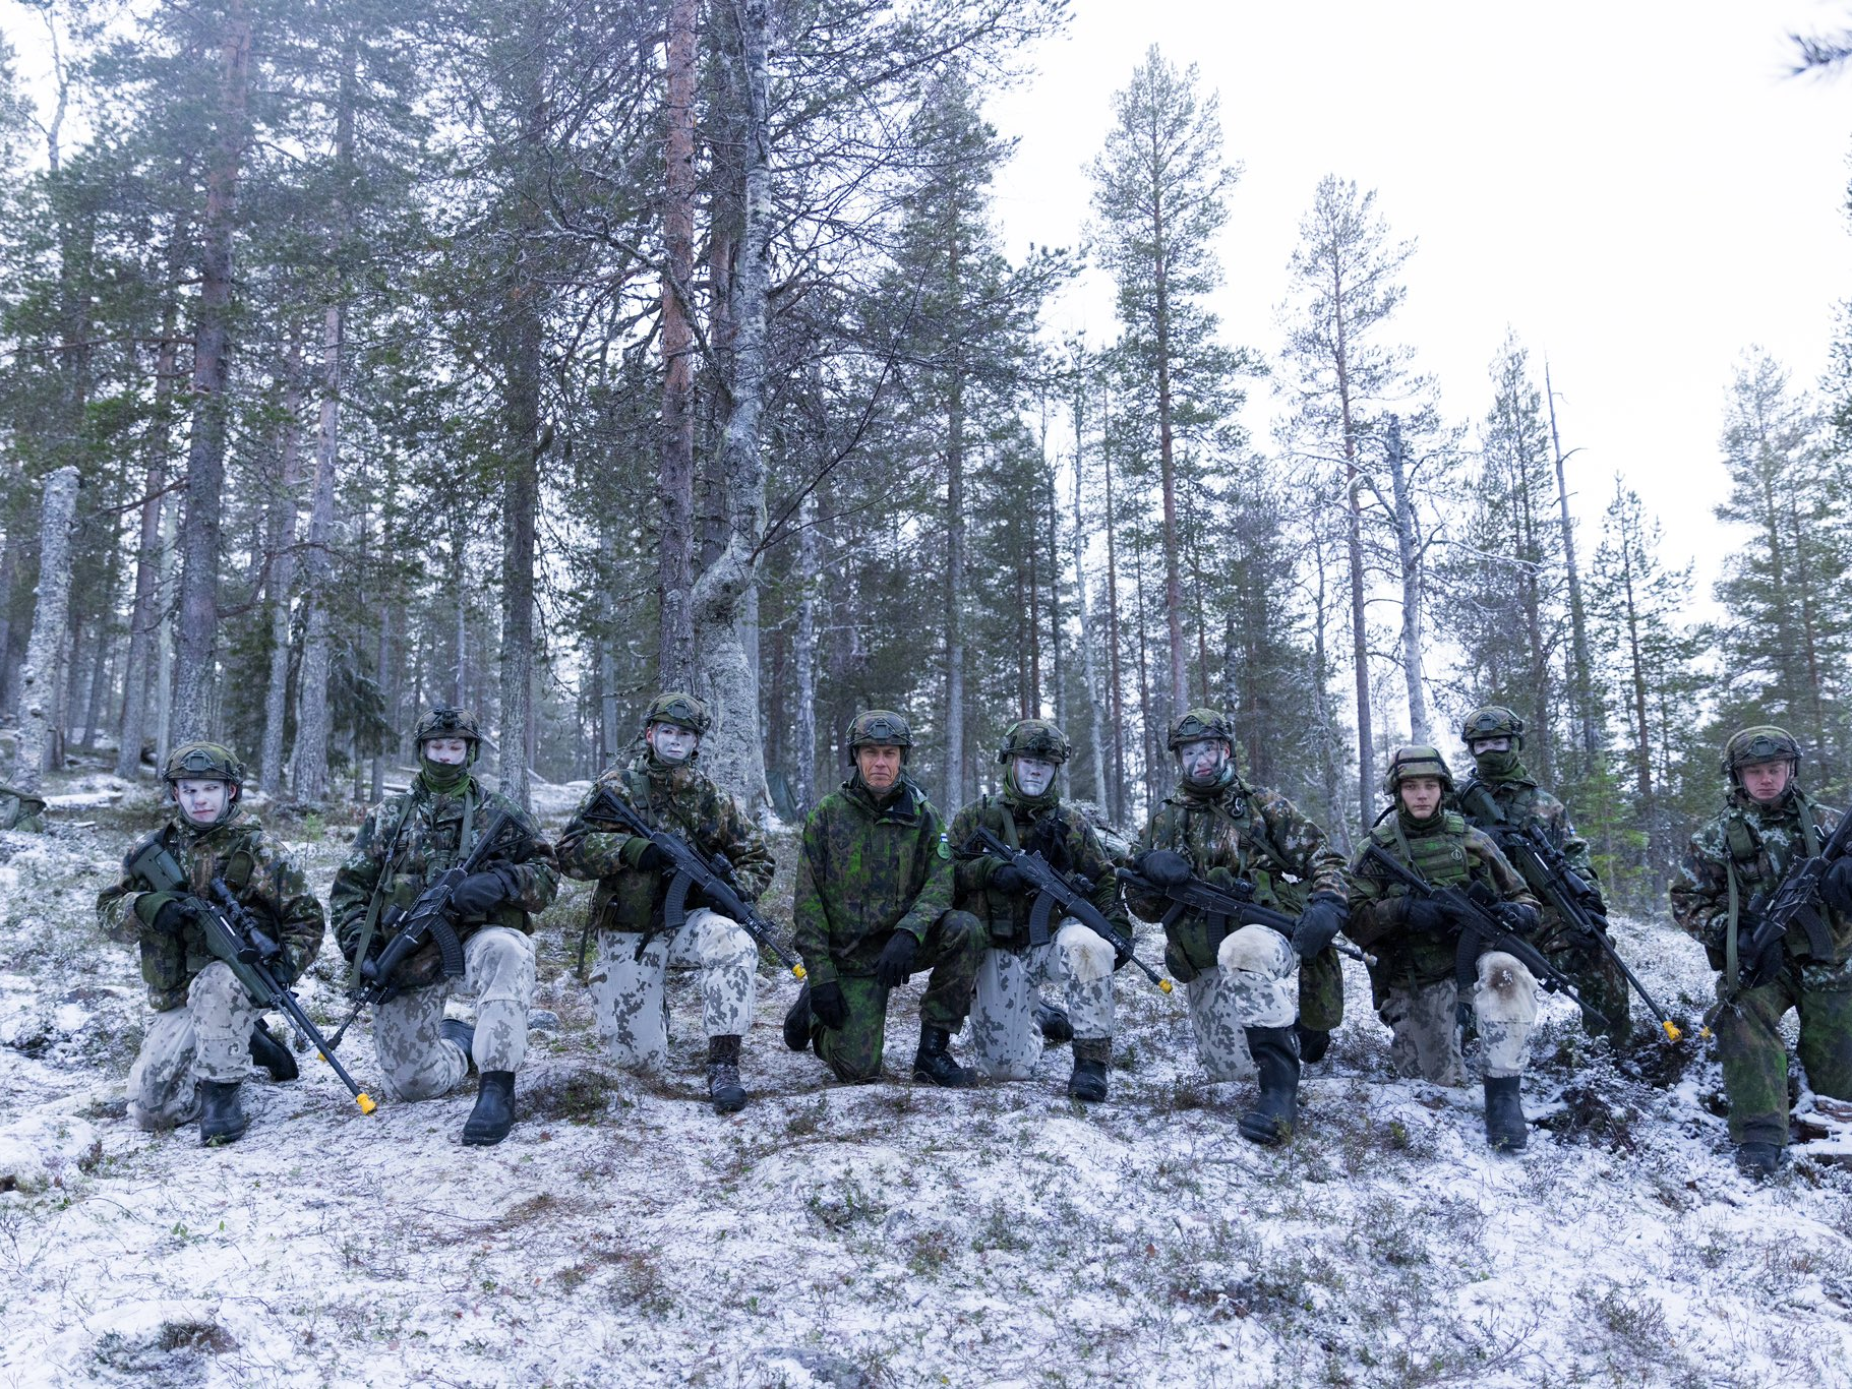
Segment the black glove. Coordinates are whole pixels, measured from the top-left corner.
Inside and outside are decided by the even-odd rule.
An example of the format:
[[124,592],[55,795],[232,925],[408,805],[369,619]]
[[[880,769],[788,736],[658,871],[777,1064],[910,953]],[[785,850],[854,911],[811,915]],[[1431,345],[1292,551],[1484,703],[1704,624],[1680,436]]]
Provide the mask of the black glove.
[[1770,942],[1766,949],[1759,952],[1754,949],[1751,939],[1761,923],[1760,914],[1744,911],[1739,918],[1738,937],[1738,973],[1741,986],[1748,989],[1763,987],[1779,977],[1783,961],[1783,942],[1778,938]]
[[1219,866],[1209,870],[1202,878],[1206,883],[1224,892],[1234,894],[1237,890],[1237,879],[1233,871],[1225,866]]
[[1454,928],[1453,913],[1441,903],[1432,898],[1406,897],[1403,920],[1404,927],[1412,932],[1442,933]]
[[452,913],[461,918],[485,917],[496,907],[510,900],[513,895],[512,875],[507,869],[495,868],[467,875],[454,889],[449,903]]
[[1821,880],[1820,895],[1831,909],[1844,913],[1852,913],[1852,856],[1842,856],[1833,863]]
[[1159,888],[1178,886],[1188,881],[1193,875],[1188,861],[1181,855],[1171,850],[1155,849],[1138,856],[1134,861],[1135,870]]
[[669,856],[651,840],[642,840],[642,846],[631,861],[630,865],[636,872],[660,872],[670,864]]
[[891,989],[901,986],[910,976],[920,941],[905,929],[894,929],[876,964],[875,977],[884,988]]
[[1541,920],[1537,907],[1522,903],[1506,901],[1497,904],[1493,909],[1495,916],[1506,929],[1520,936],[1528,936],[1536,930]]
[[829,1030],[841,1030],[848,1020],[848,1009],[840,984],[832,981],[811,988],[809,1003],[811,1014]]
[[1343,899],[1332,893],[1319,893],[1313,895],[1300,915],[1292,934],[1293,949],[1302,959],[1311,960],[1329,946],[1348,920],[1348,907]]
[[149,926],[156,933],[173,937],[180,936],[188,923],[196,919],[196,909],[190,901],[182,898],[171,898],[160,906]]
[[1012,862],[996,861],[986,881],[986,888],[1010,895],[1019,895],[1028,889],[1028,880],[1021,870]]

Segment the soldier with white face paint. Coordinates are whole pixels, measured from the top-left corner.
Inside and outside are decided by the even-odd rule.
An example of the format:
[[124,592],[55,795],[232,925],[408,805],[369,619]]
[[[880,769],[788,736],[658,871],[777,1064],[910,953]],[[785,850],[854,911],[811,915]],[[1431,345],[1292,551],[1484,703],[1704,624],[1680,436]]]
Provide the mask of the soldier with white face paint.
[[[1045,980],[1066,1000],[1073,1047],[1073,1070],[1067,1089],[1072,1098],[1091,1102],[1105,1099],[1114,1021],[1112,984],[1116,952],[1106,940],[1076,920],[1062,920],[1048,942],[1035,946],[1030,939],[1031,894],[1019,869],[988,855],[963,856],[954,873],[954,906],[983,922],[987,935],[968,1026],[979,1072],[999,1079],[1028,1079],[1043,1048],[1036,1017],[1037,991]],[[1031,719],[1010,727],[997,757],[1006,768],[1002,795],[986,795],[958,811],[947,835],[955,852],[985,828],[1013,849],[1039,853],[1060,875],[1093,883],[1092,901],[1123,936],[1132,935],[1112,864],[1085,816],[1061,802],[1055,784],[1059,766],[1072,752],[1064,733],[1052,723]]]
[[598,781],[560,839],[560,865],[569,876],[596,882],[587,928],[596,934],[594,966],[589,980],[600,1035],[617,1064],[640,1071],[658,1071],[667,1065],[669,1040],[665,972],[671,967],[699,970],[710,1099],[717,1113],[735,1113],[748,1101],[739,1074],[741,1040],[754,1020],[758,948],[749,933],[733,919],[696,904],[676,931],[665,931],[664,907],[670,881],[667,858],[647,837],[596,829],[584,817],[605,789],[631,804],[647,823],[677,835],[710,859],[723,855],[740,894],[751,902],[769,885],[775,865],[762,835],[734,799],[695,766],[709,717],[705,704],[691,695],[671,693],[654,700],[645,718],[645,752],[626,767],[609,769]]

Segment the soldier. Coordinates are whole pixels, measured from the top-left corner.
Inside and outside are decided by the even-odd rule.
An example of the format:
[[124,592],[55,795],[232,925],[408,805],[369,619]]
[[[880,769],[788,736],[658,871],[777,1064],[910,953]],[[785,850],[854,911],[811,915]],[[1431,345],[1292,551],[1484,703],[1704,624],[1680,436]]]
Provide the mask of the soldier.
[[[498,811],[507,813],[515,827],[487,865],[461,880],[450,899],[449,912],[464,952],[465,972],[460,980],[444,977],[435,940],[409,957],[395,974],[396,992],[376,1008],[373,1024],[376,1053],[389,1091],[403,1101],[423,1100],[449,1093],[475,1068],[480,1076],[477,1100],[461,1134],[465,1145],[493,1145],[512,1128],[514,1075],[526,1057],[528,1012],[536,982],[532,917],[553,902],[559,883],[552,852],[534,820],[505,797],[483,787],[471,772],[480,751],[480,728],[471,713],[437,706],[422,719],[413,733],[420,770],[406,791],[389,797],[369,813],[335,879],[331,896],[337,942],[353,968],[350,985],[360,984],[360,962],[379,953],[394,932],[390,909],[410,910],[427,885],[465,857]],[[475,1005],[475,1025],[445,1017],[445,1002],[458,987]]]
[[43,833],[46,829],[45,813],[48,803],[40,796],[0,781],[0,830],[14,830],[24,833]]
[[[1596,892],[1587,905],[1591,914],[1605,921],[1606,911],[1586,841],[1575,832],[1564,804],[1535,780],[1520,759],[1525,724],[1513,711],[1502,706],[1486,706],[1471,713],[1462,724],[1460,739],[1475,760],[1475,770],[1452,799],[1472,827],[1489,831],[1494,823],[1522,824],[1534,820],[1563,857],[1567,866]],[[1583,1028],[1590,1036],[1607,1035],[1615,1047],[1625,1047],[1632,1037],[1627,979],[1612,956],[1592,941],[1583,940],[1546,904],[1540,903],[1544,924],[1538,943],[1553,965],[1571,977],[1581,998],[1607,1022],[1606,1027],[1586,1010],[1582,1012]],[[1490,798],[1490,806],[1475,793],[1482,788]]]
[[[166,823],[129,853],[121,879],[98,896],[98,912],[105,929],[134,930],[139,940],[142,974],[155,1015],[129,1074],[129,1118],[143,1130],[165,1129],[198,1119],[202,1143],[232,1143],[245,1134],[249,1121],[240,1104],[240,1086],[254,1060],[278,1081],[294,1080],[299,1072],[292,1054],[265,1028],[259,1006],[228,964],[210,954],[202,924],[205,906],[194,894],[206,895],[214,878],[221,880],[281,949],[268,965],[286,986],[300,976],[319,952],[324,930],[324,912],[299,870],[264,833],[259,823],[240,814],[243,766],[229,748],[196,741],[172,750],[162,774],[175,806]],[[127,865],[153,842],[171,853],[192,891],[161,890]]]
[[[1184,982],[1199,1057],[1213,1081],[1259,1077],[1260,1099],[1238,1120],[1241,1135],[1257,1143],[1273,1145],[1291,1138],[1302,1057],[1295,1022],[1299,1011],[1290,981],[1301,962],[1325,953],[1345,921],[1344,859],[1327,845],[1323,831],[1276,791],[1248,786],[1237,773],[1231,730],[1221,712],[1192,708],[1170,728],[1168,745],[1179,761],[1179,784],[1144,828],[1135,864],[1146,879],[1164,886],[1195,876],[1226,890],[1240,880],[1251,882],[1258,905],[1300,914],[1293,941],[1265,926],[1249,925],[1221,934],[1203,913],[1185,913],[1167,929],[1166,963],[1175,979]],[[1169,898],[1130,890],[1131,910],[1147,920],[1159,920],[1170,907]]]
[[[1361,849],[1350,867],[1350,921],[1346,933],[1378,957],[1370,969],[1375,1007],[1392,1032],[1391,1057],[1399,1073],[1455,1087],[1466,1084],[1455,971],[1461,923],[1441,904],[1373,875]],[[1523,881],[1485,834],[1469,826],[1460,812],[1446,808],[1444,796],[1455,788],[1451,772],[1438,750],[1428,746],[1402,746],[1392,753],[1383,788],[1394,804],[1371,831],[1370,841],[1438,887],[1483,883],[1497,895],[1500,920],[1525,936],[1536,931],[1541,915]],[[1535,976],[1506,951],[1487,951],[1478,957],[1470,1006],[1482,1045],[1486,1133],[1494,1150],[1514,1152],[1527,1146],[1527,1127],[1519,1092],[1537,1009]]]
[[952,909],[953,879],[951,853],[939,814],[904,770],[913,740],[906,720],[892,711],[875,710],[856,715],[847,734],[852,777],[818,804],[806,820],[794,894],[794,941],[809,978],[784,1022],[784,1041],[794,1051],[810,1045],[840,1079],[860,1083],[880,1078],[888,994],[920,970],[931,970],[921,1005],[921,1029],[913,1076],[944,1087],[967,1087],[973,1076],[950,1055],[949,1042],[970,1009],[986,933],[971,914]]
[[[1112,975],[1116,957],[1112,944],[1079,922],[1066,920],[1045,945],[1031,946],[1029,939],[1030,898],[1021,871],[988,855],[977,855],[959,860],[954,875],[954,904],[986,927],[987,942],[978,971],[971,1025],[979,1070],[991,1077],[1027,1080],[1041,1051],[1036,1014],[1040,983],[1051,979],[1066,999],[1074,1061],[1067,1093],[1083,1102],[1105,1100],[1113,1027]],[[1112,864],[1087,819],[1059,799],[1057,773],[1072,751],[1064,733],[1052,723],[1030,718],[1011,725],[997,758],[1006,768],[1001,796],[986,795],[958,811],[947,837],[955,852],[983,827],[1014,848],[1036,851],[1059,873],[1093,882],[1092,902],[1128,939],[1132,933]]]
[[692,695],[673,693],[658,696],[645,715],[644,752],[625,767],[606,771],[560,838],[559,861],[566,875],[596,882],[586,930],[596,932],[596,957],[590,985],[599,1032],[619,1065],[649,1072],[663,1069],[668,1059],[668,1012],[663,980],[668,967],[699,967],[706,1036],[708,1094],[718,1114],[740,1110],[748,1099],[739,1077],[741,1039],[754,1019],[757,945],[743,927],[714,911],[697,905],[674,934],[664,934],[664,904],[669,884],[662,852],[645,837],[593,829],[582,817],[603,788],[635,806],[645,821],[682,837],[705,856],[724,855],[735,884],[746,899],[756,899],[771,882],[775,864],[762,836],[734,799],[696,767],[701,740],[711,723],[707,707]]
[[1728,739],[1721,766],[1731,785],[1725,809],[1692,837],[1685,860],[1669,891],[1673,913],[1680,926],[1704,945],[1712,967],[1721,971],[1714,1029],[1730,1108],[1729,1130],[1739,1168],[1754,1176],[1771,1176],[1783,1162],[1788,1138],[1787,1052],[1779,1027],[1789,1008],[1798,1012],[1798,1053],[1814,1093],[1852,1100],[1852,889],[1852,858],[1840,857],[1827,872],[1819,888],[1832,941],[1831,959],[1812,958],[1799,923],[1759,958],[1750,958],[1744,949],[1759,922],[1759,910],[1797,859],[1816,854],[1838,823],[1839,813],[1817,803],[1797,783],[1802,751],[1795,739],[1781,728],[1756,725]]

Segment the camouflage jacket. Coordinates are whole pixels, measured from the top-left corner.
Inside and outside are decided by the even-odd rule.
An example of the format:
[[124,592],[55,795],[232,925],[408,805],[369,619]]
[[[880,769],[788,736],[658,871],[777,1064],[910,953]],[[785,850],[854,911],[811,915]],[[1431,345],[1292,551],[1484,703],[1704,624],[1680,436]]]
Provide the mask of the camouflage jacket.
[[605,771],[564,831],[557,846],[560,869],[569,877],[596,882],[587,926],[623,932],[645,933],[661,929],[669,877],[658,871],[637,872],[633,862],[646,841],[625,832],[593,829],[581,818],[604,787],[639,810],[647,824],[673,832],[708,857],[722,853],[732,866],[732,880],[746,899],[755,900],[771,882],[775,863],[760,832],[733,797],[692,765],[670,769],[645,754],[624,767]]
[[[1051,797],[1039,807],[1007,792],[1000,795],[986,795],[962,808],[953,819],[947,840],[957,854],[981,825],[1015,848],[1036,851],[1057,871],[1069,877],[1082,875],[1095,885],[1090,900],[1125,936],[1132,934],[1113,864],[1088,820],[1078,810]],[[988,884],[999,861],[987,855],[958,859],[954,872],[954,906],[977,917],[988,929],[992,940],[1015,950],[1028,947],[1030,919],[1033,894],[1007,894],[990,890]]]
[[883,805],[857,777],[823,799],[805,821],[794,895],[794,942],[813,985],[827,984],[839,976],[872,976],[876,960],[893,930],[906,930],[920,939],[951,906],[953,890],[952,859],[939,814],[916,784],[904,776],[895,794]]
[[1509,778],[1487,779],[1476,775],[1469,777],[1450,801],[1451,808],[1459,809],[1475,828],[1488,829],[1487,821],[1476,815],[1465,802],[1472,799],[1473,788],[1483,787],[1494,799],[1506,822],[1517,824],[1533,820],[1541,823],[1550,841],[1563,855],[1568,866],[1579,876],[1592,885],[1598,881],[1586,840],[1576,833],[1564,803],[1520,770],[1519,774]]
[[[495,924],[531,934],[534,914],[544,911],[557,895],[559,883],[553,852],[535,820],[497,792],[487,791],[472,775],[459,796],[432,793],[420,775],[406,791],[388,797],[370,812],[357,833],[352,851],[336,873],[330,897],[336,938],[342,953],[352,964],[371,911],[376,917],[371,955],[391,936],[384,919],[395,908],[409,909],[428,882],[442,875],[468,848],[461,846],[466,806],[472,845],[498,811],[508,812],[519,829],[511,831],[491,865],[512,870],[516,892],[483,922],[456,923],[459,936],[465,938],[481,925]],[[437,977],[437,945],[431,942],[405,962],[407,982],[431,982]]]
[[192,979],[214,960],[201,927],[189,921],[179,937],[158,933],[151,926],[161,907],[176,894],[158,891],[130,871],[127,864],[149,843],[156,840],[173,853],[197,895],[210,899],[208,889],[214,877],[221,877],[241,904],[274,933],[286,956],[279,974],[290,983],[312,962],[321,948],[325,922],[323,910],[299,868],[264,833],[259,823],[234,810],[226,820],[200,831],[175,810],[166,823],[126,855],[120,880],[98,894],[97,909],[103,928],[117,935],[138,935],[142,973],[151,1005],[158,1013],[184,1005]]
[[[1370,972],[1379,994],[1389,984],[1424,986],[1453,978],[1458,942],[1458,932],[1410,931],[1406,925],[1406,887],[1377,877],[1362,861],[1368,846],[1359,849],[1348,870],[1350,918],[1345,934],[1377,955],[1378,963]],[[1459,811],[1443,810],[1427,823],[1414,821],[1399,809],[1372,828],[1370,840],[1399,862],[1412,867],[1434,886],[1463,886],[1475,881],[1486,883],[1503,900],[1538,906],[1524,882],[1486,834],[1468,825]]]
[[0,781],[0,830],[17,830],[21,832],[42,833],[46,829],[45,812],[48,804],[43,798]]
[[[1725,808],[1692,836],[1683,862],[1669,889],[1671,909],[1678,924],[1705,947],[1714,968],[1724,968],[1726,931],[1729,920],[1731,875],[1736,879],[1739,908],[1746,908],[1755,896],[1772,894],[1790,865],[1807,851],[1802,815],[1808,815],[1816,829],[1815,847],[1833,832],[1840,813],[1823,806],[1796,789],[1774,807],[1763,807],[1741,792],[1733,792]],[[1821,907],[1835,945],[1833,964],[1844,963],[1852,953],[1852,919]],[[1806,934],[1799,924],[1791,927],[1785,943],[1792,952],[1806,952]]]

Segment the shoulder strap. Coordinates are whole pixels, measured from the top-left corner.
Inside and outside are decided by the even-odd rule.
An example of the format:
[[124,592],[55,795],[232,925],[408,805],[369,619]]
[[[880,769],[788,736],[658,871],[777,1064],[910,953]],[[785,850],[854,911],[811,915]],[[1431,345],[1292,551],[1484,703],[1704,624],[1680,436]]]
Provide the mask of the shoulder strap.
[[358,989],[362,983],[361,966],[366,960],[376,934],[383,907],[385,886],[397,861],[399,840],[415,804],[416,794],[414,788],[408,788],[387,845],[387,852],[369,899],[363,929],[357,945],[348,983],[349,991]]

